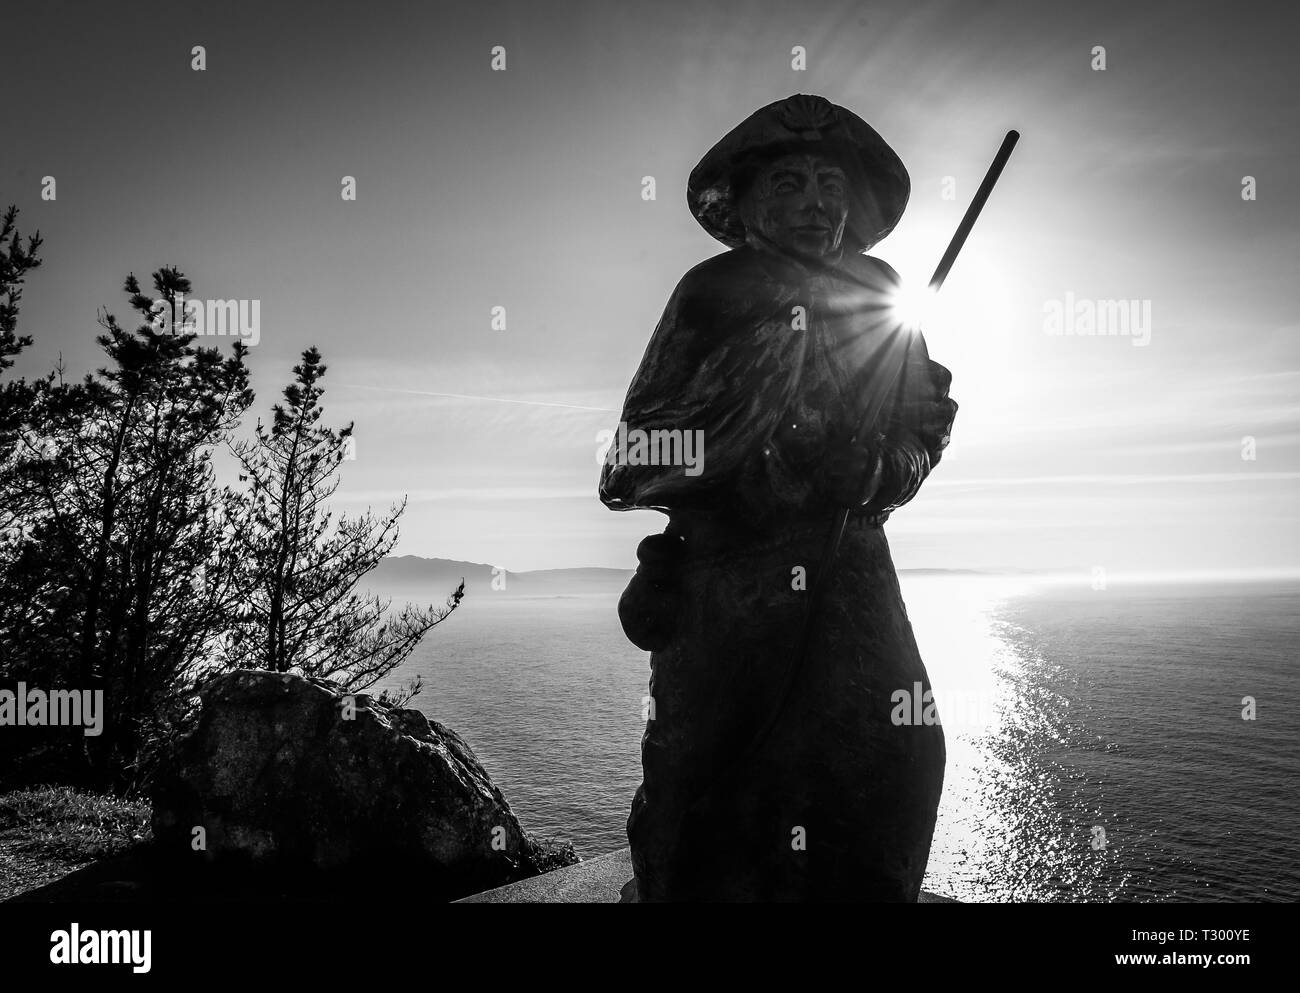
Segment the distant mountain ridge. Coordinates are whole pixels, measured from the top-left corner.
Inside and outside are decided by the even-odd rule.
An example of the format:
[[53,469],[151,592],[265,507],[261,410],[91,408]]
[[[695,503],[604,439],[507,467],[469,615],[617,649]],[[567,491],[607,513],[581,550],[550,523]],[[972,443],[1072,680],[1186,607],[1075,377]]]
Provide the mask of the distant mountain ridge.
[[467,595],[484,594],[515,596],[550,596],[621,592],[633,574],[633,570],[592,567],[515,572],[501,571],[490,564],[405,555],[385,558],[363,581],[373,592],[396,599],[410,598],[422,601],[442,602],[464,578]]
[[[464,578],[467,595],[486,594],[513,596],[552,596],[621,593],[635,570],[598,567],[587,567],[552,569],[501,573],[491,564],[407,555],[386,557],[362,583],[375,593],[398,600],[409,599],[422,602],[441,603]],[[979,570],[905,569],[899,573],[914,576],[984,575]]]

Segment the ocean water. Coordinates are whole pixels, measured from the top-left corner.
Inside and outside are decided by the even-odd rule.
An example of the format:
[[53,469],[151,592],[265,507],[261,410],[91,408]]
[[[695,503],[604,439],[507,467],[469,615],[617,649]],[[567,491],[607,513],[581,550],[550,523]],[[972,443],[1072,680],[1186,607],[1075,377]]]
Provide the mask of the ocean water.
[[[1115,586],[1104,591],[989,579],[903,577],[904,599],[931,678],[949,746],[945,788],[924,887],[966,901],[1292,901],[1300,899],[1300,688],[1295,667],[1300,635],[1300,582]],[[516,598],[479,594],[433,631],[400,673],[423,675],[426,689],[412,704],[463,735],[529,831],[568,838],[588,858],[626,846],[625,821],[639,777],[639,745],[649,657],[626,642],[616,618],[616,595]],[[1244,696],[1255,699],[1256,719],[1242,719]]]

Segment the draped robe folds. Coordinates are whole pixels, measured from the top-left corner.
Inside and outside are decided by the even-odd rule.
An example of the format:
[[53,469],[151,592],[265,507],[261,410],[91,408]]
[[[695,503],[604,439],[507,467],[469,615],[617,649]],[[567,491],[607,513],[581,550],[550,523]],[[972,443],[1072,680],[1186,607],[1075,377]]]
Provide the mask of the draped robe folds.
[[[895,692],[929,691],[881,524],[914,495],[946,445],[956,405],[947,399],[948,371],[929,360],[921,337],[898,329],[887,304],[899,278],[884,262],[860,255],[812,268],[767,248],[744,245],[696,266],[678,283],[627,395],[621,421],[625,431],[699,431],[703,460],[689,474],[682,465],[632,464],[612,450],[601,473],[600,498],[611,509],[656,508],[669,516],[668,533],[682,537],[670,639],[651,655],[651,710],[642,741],[643,777],[627,824],[640,900],[917,900],[942,787],[945,748],[938,724],[894,725]],[[825,577],[819,574],[824,544],[837,508],[824,492],[820,474],[828,444],[854,436],[871,375],[890,348],[907,350],[902,374],[871,439],[883,455],[884,476],[873,500],[851,514],[838,559]],[[722,776],[775,709],[786,667],[795,653],[811,586],[827,580],[806,658],[779,722],[760,748],[735,771]]]

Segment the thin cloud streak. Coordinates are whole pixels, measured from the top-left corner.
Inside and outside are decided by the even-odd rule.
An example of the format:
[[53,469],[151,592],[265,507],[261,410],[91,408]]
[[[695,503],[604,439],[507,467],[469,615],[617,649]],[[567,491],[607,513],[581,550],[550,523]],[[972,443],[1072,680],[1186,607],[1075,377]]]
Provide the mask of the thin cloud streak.
[[337,498],[340,502],[353,503],[367,503],[398,502],[404,498],[410,503],[462,500],[472,502],[501,501],[526,501],[572,499],[584,499],[595,500],[596,489],[594,485],[586,487],[471,487],[432,489],[419,489],[410,491],[390,490],[372,490],[353,493],[338,492]]
[[566,403],[458,394],[353,384],[338,384],[342,387],[383,392],[451,399],[537,406],[616,414],[620,412],[614,409]]
[[1148,485],[1300,480],[1300,472],[1243,472],[1238,473],[1139,474],[1119,475],[1090,474],[1007,478],[990,477],[960,480],[933,478],[927,481],[927,487],[1013,487],[1035,485]]

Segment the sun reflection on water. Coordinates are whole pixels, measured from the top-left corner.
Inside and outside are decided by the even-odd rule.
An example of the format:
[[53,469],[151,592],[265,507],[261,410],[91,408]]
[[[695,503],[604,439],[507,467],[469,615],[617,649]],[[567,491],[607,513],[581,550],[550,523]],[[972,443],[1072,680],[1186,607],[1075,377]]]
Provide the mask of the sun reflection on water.
[[1044,758],[1046,742],[1062,743],[1068,731],[1068,700],[1046,680],[1033,678],[1035,668],[1045,662],[1025,657],[998,616],[999,605],[1026,592],[1028,583],[998,578],[943,578],[905,579],[903,590],[914,632],[929,674],[945,734],[948,754],[944,788],[925,884],[927,889],[967,901],[1034,901],[1107,899],[1095,889],[1106,862],[1104,850],[1089,859],[1090,846],[1078,823],[1067,823],[1057,800],[1064,781],[1075,774]]

